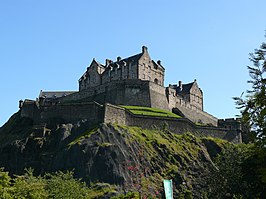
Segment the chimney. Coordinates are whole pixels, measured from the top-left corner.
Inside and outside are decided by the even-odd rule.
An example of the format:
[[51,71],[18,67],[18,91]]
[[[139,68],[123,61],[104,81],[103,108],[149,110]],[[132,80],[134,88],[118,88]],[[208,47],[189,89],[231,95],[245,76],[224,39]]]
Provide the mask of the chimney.
[[148,51],[148,48],[146,46],[142,46],[142,53],[144,53]]
[[23,104],[23,100],[19,100],[19,108],[22,108]]
[[119,55],[117,58],[117,62],[121,61],[121,57]]
[[182,91],[182,81],[180,81],[178,82],[179,88],[179,90]]

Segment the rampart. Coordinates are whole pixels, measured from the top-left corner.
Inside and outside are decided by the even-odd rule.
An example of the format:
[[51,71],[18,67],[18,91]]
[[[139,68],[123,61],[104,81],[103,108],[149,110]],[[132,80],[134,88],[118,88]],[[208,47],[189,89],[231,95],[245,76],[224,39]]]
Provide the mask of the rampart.
[[242,143],[241,130],[239,129],[230,129],[222,128],[211,126],[203,126],[197,125],[192,122],[186,118],[182,118],[178,119],[179,118],[159,117],[153,117],[142,115],[135,115],[126,110],[126,109],[109,104],[106,104],[105,106],[104,123],[116,123],[129,126],[136,126],[147,129],[156,128],[162,128],[165,126],[172,132],[179,134],[185,133],[186,132],[190,132],[196,135],[206,137],[210,136],[215,138],[219,138],[227,140],[233,143]]
[[[242,143],[241,133],[241,129],[236,121],[231,120],[220,120],[220,123],[228,125],[226,126],[217,127],[213,126],[203,126],[197,125],[188,119],[186,118],[154,117],[142,115],[135,115],[124,108],[107,103],[103,106],[95,102],[85,103],[75,103],[59,104],[48,106],[39,106],[35,101],[29,101],[21,107],[21,116],[33,118],[34,124],[47,123],[52,121],[69,122],[85,120],[93,124],[104,122],[105,123],[116,123],[129,126],[136,126],[147,129],[156,128],[161,128],[165,126],[171,131],[178,134],[181,134],[185,132],[190,132],[199,136],[209,136],[224,139],[234,143]],[[228,124],[232,124],[229,129]]]
[[202,124],[208,124],[213,126],[217,126],[218,124],[218,119],[215,117],[211,115],[206,112],[196,109],[191,108],[189,103],[185,103],[183,104],[176,104],[176,107],[172,109],[174,113],[181,113],[186,117],[188,118],[195,123]]
[[239,118],[235,119],[236,118],[229,118],[225,119],[219,119],[218,121],[218,125],[224,128],[229,129],[238,129],[242,128],[241,121]]
[[47,106],[40,106],[36,103],[31,102],[33,103],[24,104],[21,109],[21,116],[23,117],[27,117],[32,118],[35,124],[41,123],[45,123],[53,120],[58,121],[58,120],[62,122],[70,122],[83,120],[85,119],[93,124],[95,124],[103,121],[103,105],[101,105],[95,102],[80,103],[76,103],[58,104]]

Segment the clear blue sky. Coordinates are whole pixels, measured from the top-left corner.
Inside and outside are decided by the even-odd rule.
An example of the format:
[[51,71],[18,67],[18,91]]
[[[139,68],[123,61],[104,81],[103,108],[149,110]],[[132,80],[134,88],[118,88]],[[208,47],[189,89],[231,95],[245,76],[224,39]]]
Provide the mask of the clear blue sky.
[[18,111],[18,100],[23,99],[35,99],[38,95],[40,90],[77,90],[79,78],[93,58],[103,63],[106,58],[114,59],[118,56],[125,57],[141,52],[141,46],[146,45],[152,58],[156,60],[160,59],[166,70],[165,85],[176,83],[180,80],[186,83],[197,80],[204,93],[204,109],[218,118],[233,117],[240,112],[235,107],[232,96],[238,96],[249,87],[247,81],[249,77],[246,67],[250,63],[247,55],[260,45],[265,40],[264,35],[266,27],[265,0],[222,0],[218,1],[208,0],[190,0],[186,1],[176,0],[136,0],[132,1],[118,0],[99,0],[95,1],[83,0],[47,0],[43,1],[29,0],[1,0],[0,5],[0,64],[1,70],[0,87],[1,91],[0,104],[0,127],[4,124],[12,114]]

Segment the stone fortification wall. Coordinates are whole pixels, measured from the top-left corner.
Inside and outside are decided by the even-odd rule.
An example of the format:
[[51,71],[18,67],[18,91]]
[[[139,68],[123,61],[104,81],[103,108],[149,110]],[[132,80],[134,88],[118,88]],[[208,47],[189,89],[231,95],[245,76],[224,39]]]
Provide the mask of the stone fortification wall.
[[197,135],[202,136],[209,136],[224,139],[234,143],[242,143],[241,131],[237,130],[228,129],[215,127],[204,126],[200,126],[196,125],[188,119],[184,118],[176,119],[178,118],[156,117],[152,117],[140,115],[134,115],[128,111],[120,107],[114,106],[115,105],[106,104],[105,109],[105,115],[104,122],[116,123],[129,126],[137,126],[143,128],[149,129],[154,128],[163,128],[165,125],[171,131],[178,134],[181,134],[185,132],[190,132]]
[[59,104],[51,106],[45,106],[41,108],[40,118],[43,122],[44,121],[54,118],[59,118],[66,122],[75,121],[86,119],[92,122],[93,123],[97,123],[102,121],[103,117],[103,106],[97,103],[93,102],[89,103],[81,103],[73,104],[75,103],[69,104]]
[[169,110],[169,107],[167,99],[165,92],[165,88],[164,87],[159,85],[152,82],[149,82],[150,99],[151,107],[156,108],[160,108],[165,110]]
[[227,140],[234,143],[242,143],[241,133],[241,129],[238,128],[238,126],[233,126],[237,128],[222,128],[206,126],[200,126],[196,125],[192,122],[186,118],[182,118],[178,119],[177,118],[161,117],[152,117],[140,115],[134,115],[128,111],[123,108],[113,105],[107,103],[104,107],[99,104],[94,102],[86,103],[78,103],[58,104],[51,106],[46,106],[38,107],[38,104],[33,102],[26,102],[21,108],[21,117],[28,117],[32,118],[35,124],[44,123],[55,120],[59,120],[63,122],[70,122],[77,121],[85,119],[93,124],[101,122],[110,123],[117,123],[122,125],[135,126],[150,129],[154,127],[157,128],[161,128],[166,125],[169,130],[175,133],[181,134],[185,132],[190,132],[197,135],[204,136],[208,136],[215,137]]
[[197,109],[193,109],[190,105],[189,103],[186,103],[182,105],[178,104],[176,104],[176,106],[177,107],[173,108],[173,112],[177,113],[182,112],[182,113],[185,117],[189,119],[195,123],[204,124],[211,124],[209,125],[217,126],[218,119],[215,117],[211,115],[206,112]]
[[105,106],[104,119],[104,123],[117,123],[122,125],[126,125],[127,124],[126,119],[126,112],[124,108],[116,106],[110,104],[106,104]]
[[32,118],[35,124],[41,123],[45,123],[54,120],[58,120],[64,122],[70,122],[77,121],[85,119],[89,121],[93,124],[98,123],[103,121],[104,110],[103,106],[99,104],[94,102],[89,102],[91,103],[76,103],[62,104],[58,104],[50,106],[45,106],[39,107],[35,105],[37,104],[26,105],[22,106],[21,111],[21,116],[23,117],[27,117]]
[[167,99],[165,95],[165,88],[161,86],[149,81],[137,80],[125,80],[121,81],[114,81],[104,85],[102,85],[75,93],[62,98],[60,100],[63,104],[64,102],[79,101],[95,101],[102,104],[109,103],[119,105],[132,105],[139,106],[154,107],[169,110]]
[[219,119],[218,122],[218,126],[221,127],[228,129],[242,129],[241,120],[240,118],[234,119],[236,118],[228,118],[226,119]]
[[101,85],[91,88],[60,98],[60,103],[71,102],[86,102],[95,101],[101,104],[109,103],[117,105],[124,105],[141,106],[158,108],[172,111],[172,107],[180,113],[180,112],[186,117],[190,120],[196,123],[210,124],[217,127],[217,119],[211,115],[197,108],[181,98],[177,97],[174,93],[171,88],[165,89],[164,87],[149,81],[147,81],[136,79],[128,79],[126,80],[113,81],[106,84]]
[[169,108],[171,110],[174,112],[187,118],[195,123],[210,124],[214,126],[217,126],[218,119],[215,117],[209,114],[196,106],[191,104],[191,103],[180,96],[177,96],[176,91],[175,89],[168,87],[166,89],[166,94],[168,102]]
[[21,117],[25,117],[32,118],[32,119],[37,116],[40,112],[39,113],[38,103],[35,102],[37,101],[29,100],[25,99],[23,103],[20,109],[21,109]]

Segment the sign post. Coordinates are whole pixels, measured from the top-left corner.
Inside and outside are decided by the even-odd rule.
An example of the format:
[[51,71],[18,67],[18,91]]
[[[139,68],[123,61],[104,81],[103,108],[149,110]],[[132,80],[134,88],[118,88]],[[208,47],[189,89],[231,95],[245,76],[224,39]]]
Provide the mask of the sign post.
[[163,180],[165,195],[166,199],[173,199],[173,189],[172,180]]

